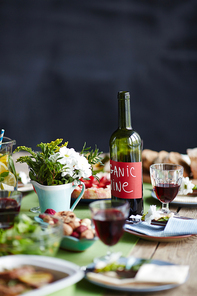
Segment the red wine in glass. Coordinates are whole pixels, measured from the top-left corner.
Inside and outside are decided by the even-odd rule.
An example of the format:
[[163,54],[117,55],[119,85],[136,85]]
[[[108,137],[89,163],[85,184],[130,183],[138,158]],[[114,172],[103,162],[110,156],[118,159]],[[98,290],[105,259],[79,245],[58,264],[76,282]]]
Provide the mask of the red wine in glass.
[[124,232],[123,228],[126,219],[124,214],[119,210],[117,209],[110,208],[108,209],[103,209],[105,210],[100,209],[94,216],[93,219],[95,227],[96,232],[101,241],[105,244],[109,246],[113,246],[114,245],[119,241],[122,236]]
[[164,184],[160,183],[156,185],[155,184],[154,190],[157,197],[162,203],[168,203],[172,201],[177,195],[180,187],[180,185],[176,184]]
[[181,165],[164,163],[157,163],[150,166],[150,174],[152,186],[157,198],[161,201],[162,205],[161,213],[170,213],[169,206],[169,204],[177,195],[182,182],[183,172],[183,168]]
[[1,198],[0,201],[0,213],[3,212],[19,212],[20,208],[20,204],[18,204],[18,203],[15,199],[9,198]]
[[9,198],[0,198],[0,228],[10,228],[12,225],[15,218],[18,214],[20,210],[20,205],[15,199]]

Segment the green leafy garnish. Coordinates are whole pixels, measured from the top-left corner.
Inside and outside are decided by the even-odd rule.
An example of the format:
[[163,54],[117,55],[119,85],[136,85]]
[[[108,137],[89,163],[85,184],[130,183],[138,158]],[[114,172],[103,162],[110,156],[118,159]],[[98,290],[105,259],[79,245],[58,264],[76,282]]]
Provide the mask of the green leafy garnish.
[[112,271],[122,271],[120,272],[127,270],[138,271],[141,266],[146,263],[149,263],[150,261],[150,259],[139,259],[135,265],[133,265],[128,269],[126,269],[126,264],[121,263],[117,262],[115,262],[108,264],[104,267],[99,269],[97,267],[94,271],[98,273],[102,273]]
[[[17,147],[14,153],[20,151],[26,151],[31,155],[22,156],[17,159],[17,162],[23,163],[27,163],[30,170],[29,175],[30,179],[38,182],[43,185],[57,185],[66,184],[72,182],[76,180],[79,181],[79,177],[75,177],[68,174],[64,175],[62,173],[65,169],[65,164],[60,163],[61,157],[57,158],[56,161],[51,157],[56,156],[62,147],[67,147],[68,142],[62,143],[63,139],[57,139],[49,143],[41,143],[37,145],[42,151],[35,152],[30,148],[25,146],[21,146]],[[80,154],[84,156],[88,161],[91,166],[92,173],[94,173],[92,165],[102,161],[100,156],[101,152],[96,148],[95,151],[89,149],[91,148],[85,148],[86,144],[84,144],[83,148]],[[80,171],[76,169],[75,171],[76,175]]]
[[17,175],[14,163],[13,159],[11,155],[8,156],[8,161],[11,172],[13,173],[16,179],[17,179]]
[[4,172],[0,174],[0,182],[3,182],[5,177],[7,177],[9,175],[9,171],[5,172]]
[[[170,217],[168,216],[164,216],[156,220],[153,221],[163,222],[167,222],[168,221]],[[144,213],[141,219],[143,221],[145,221],[145,216],[146,216],[148,212],[145,214]]]
[[160,218],[156,221],[163,222],[167,222],[168,221],[170,217],[162,217]]

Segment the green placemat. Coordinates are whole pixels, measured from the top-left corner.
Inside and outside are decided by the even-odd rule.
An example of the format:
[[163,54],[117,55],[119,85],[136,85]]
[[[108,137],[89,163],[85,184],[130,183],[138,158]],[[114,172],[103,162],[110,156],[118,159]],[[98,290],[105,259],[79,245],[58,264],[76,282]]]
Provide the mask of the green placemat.
[[[95,257],[99,257],[104,255],[107,251],[107,247],[99,239],[89,248],[83,252],[71,252],[66,250],[60,249],[55,257],[65,260],[70,261],[80,266],[85,266],[91,263]],[[111,293],[111,292],[102,288],[89,283],[84,279],[76,284],[64,289],[54,293],[50,294],[50,296],[100,296],[104,294],[107,295]],[[128,256],[131,251],[137,242],[138,238],[130,234],[125,232],[121,240],[112,249],[113,252],[121,251],[123,256]],[[24,196],[21,207],[21,211],[25,213],[31,214],[32,216],[36,215],[28,211],[33,207],[39,206],[37,195],[32,191]],[[144,184],[143,188],[144,204],[144,212],[147,212],[151,204],[156,204],[159,208],[160,204],[156,199],[155,201],[151,196],[151,192],[152,188],[151,184]],[[87,204],[79,203],[74,211],[77,217],[81,218],[85,218],[90,217],[90,212]]]

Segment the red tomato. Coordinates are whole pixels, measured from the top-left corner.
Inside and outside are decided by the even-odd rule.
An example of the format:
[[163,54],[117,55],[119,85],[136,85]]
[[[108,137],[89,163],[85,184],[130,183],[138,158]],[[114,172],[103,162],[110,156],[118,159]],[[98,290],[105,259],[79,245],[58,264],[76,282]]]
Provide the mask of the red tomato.
[[94,176],[90,176],[89,179],[90,180],[84,180],[82,177],[81,181],[84,182],[86,189],[89,188],[93,187],[93,185],[97,187],[98,188],[106,188],[108,184],[109,186],[110,184],[110,180],[109,180],[104,176],[98,181]]

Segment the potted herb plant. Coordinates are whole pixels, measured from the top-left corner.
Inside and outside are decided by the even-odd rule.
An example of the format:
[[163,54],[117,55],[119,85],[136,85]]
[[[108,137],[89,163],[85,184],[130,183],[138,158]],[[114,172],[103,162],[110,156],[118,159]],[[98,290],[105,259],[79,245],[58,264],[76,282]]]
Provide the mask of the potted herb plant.
[[[37,145],[42,151],[34,151],[30,148],[23,146],[17,147],[14,152],[25,151],[29,153],[29,155],[22,156],[17,159],[17,162],[23,163],[27,163],[29,170],[29,177],[38,196],[41,213],[43,212],[48,208],[54,209],[56,211],[69,210],[70,208],[71,193],[77,185],[81,183],[80,178],[86,179],[92,175],[94,175],[93,166],[97,163],[101,162],[100,152],[96,147],[95,150],[91,150],[91,148],[87,148],[85,143],[81,152],[77,152],[72,148],[67,148],[68,142],[62,143],[63,139],[57,139],[49,143],[41,143]],[[76,206],[83,194],[85,188],[82,182],[83,188],[80,195],[73,205],[71,211]]]

